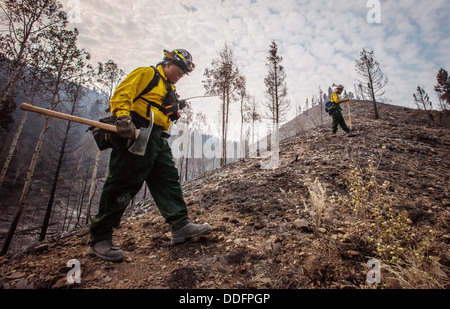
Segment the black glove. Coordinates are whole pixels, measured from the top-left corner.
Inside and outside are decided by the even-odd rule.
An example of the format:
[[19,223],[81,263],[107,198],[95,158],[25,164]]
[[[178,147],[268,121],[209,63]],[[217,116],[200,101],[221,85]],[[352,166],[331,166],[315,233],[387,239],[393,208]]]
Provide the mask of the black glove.
[[179,112],[181,110],[185,108],[186,106],[186,101],[184,100],[180,100],[182,101],[176,101],[173,103],[169,105],[164,107],[164,114],[168,116],[172,121],[174,121],[178,120],[181,116]]
[[187,105],[187,104],[186,100],[180,100],[178,105],[179,105],[179,110],[183,110]]
[[120,116],[122,117],[118,117],[116,121],[117,133],[118,136],[124,139],[130,139],[134,140],[136,138],[135,134],[136,128],[130,116]]

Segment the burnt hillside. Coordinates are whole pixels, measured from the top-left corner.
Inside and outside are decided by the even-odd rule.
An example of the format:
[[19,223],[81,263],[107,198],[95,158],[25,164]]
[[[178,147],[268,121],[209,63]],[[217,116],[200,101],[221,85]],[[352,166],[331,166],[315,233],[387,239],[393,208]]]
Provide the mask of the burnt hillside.
[[[450,117],[448,113],[424,112],[388,105],[379,105],[381,120],[373,120],[371,105],[361,101],[352,106],[352,124],[357,136],[351,138],[344,136],[341,131],[332,137],[328,117],[324,123],[312,128],[289,129],[292,134],[281,142],[279,163],[276,169],[262,169],[263,164],[260,159],[246,159],[207,173],[184,185],[185,198],[189,205],[192,221],[209,222],[213,227],[210,234],[178,246],[170,246],[170,229],[149,200],[149,212],[128,218],[115,233],[114,241],[126,252],[127,258],[123,263],[107,263],[86,255],[88,234],[81,230],[75,235],[33,247],[23,254],[4,258],[0,261],[0,283],[3,288],[69,288],[80,289],[103,288],[161,288],[230,289],[265,288],[277,289],[300,288],[448,288],[450,269],[449,249],[450,235]],[[410,233],[414,238],[400,242],[404,248],[414,248],[428,259],[420,264],[405,252],[397,262],[378,256],[367,228],[371,222],[360,222],[353,211],[337,200],[347,198],[354,188],[349,185],[354,169],[364,170],[371,164],[375,166],[375,182],[380,185],[387,182],[385,195],[395,213],[406,212]],[[366,263],[373,258],[380,260],[382,269],[381,283],[375,286],[368,284]],[[67,269],[66,262],[76,258],[81,264],[81,284],[69,285],[66,279]],[[428,246],[420,247],[427,240]]]

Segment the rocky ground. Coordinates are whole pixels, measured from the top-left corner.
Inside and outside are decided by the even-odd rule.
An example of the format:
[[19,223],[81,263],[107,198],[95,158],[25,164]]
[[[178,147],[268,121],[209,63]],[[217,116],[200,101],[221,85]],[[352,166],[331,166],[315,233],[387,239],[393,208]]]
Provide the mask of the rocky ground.
[[[328,123],[284,139],[280,146],[280,162],[276,169],[265,169],[261,159],[246,159],[208,173],[183,185],[192,221],[200,223],[209,222],[213,228],[209,234],[176,246],[170,245],[170,230],[154,206],[148,201],[148,212],[127,218],[114,235],[114,241],[125,251],[127,258],[121,263],[104,262],[86,254],[88,235],[86,230],[77,231],[75,235],[35,246],[23,254],[0,258],[0,287],[7,288],[137,289],[325,289],[408,288],[420,289],[433,288],[449,288],[450,262],[449,250],[450,234],[450,134],[449,115],[443,113],[431,114],[388,105],[380,105],[381,120],[373,120],[371,105],[359,103],[352,106],[352,123],[357,136],[349,138],[339,132],[336,137],[331,136]],[[355,217],[352,211],[330,200],[349,196],[349,183],[350,165],[362,168],[368,166],[368,159],[377,164],[377,182],[389,181],[389,197],[394,208],[399,211],[406,210],[414,232],[419,239],[429,238],[433,241],[427,250],[428,264],[418,264],[412,261],[393,264],[378,257],[373,247],[363,241],[355,241]],[[367,261],[377,257],[381,262],[381,283],[373,284],[367,283]],[[66,262],[77,259],[81,265],[81,284],[68,284],[66,275],[73,267]],[[310,191],[316,179],[323,187],[320,213]]]

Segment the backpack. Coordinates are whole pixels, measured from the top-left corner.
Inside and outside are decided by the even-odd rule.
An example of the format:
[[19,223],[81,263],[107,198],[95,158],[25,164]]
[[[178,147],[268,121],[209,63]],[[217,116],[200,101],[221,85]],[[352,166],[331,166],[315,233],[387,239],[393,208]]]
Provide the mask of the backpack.
[[329,101],[325,103],[325,111],[330,115],[331,115],[335,108],[335,106],[333,102]]

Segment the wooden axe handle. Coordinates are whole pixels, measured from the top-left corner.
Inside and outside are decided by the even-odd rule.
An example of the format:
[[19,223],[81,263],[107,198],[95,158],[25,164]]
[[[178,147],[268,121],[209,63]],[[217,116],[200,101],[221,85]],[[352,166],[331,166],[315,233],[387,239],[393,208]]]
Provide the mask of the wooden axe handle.
[[88,119],[66,114],[48,109],[37,107],[26,103],[22,103],[20,108],[25,111],[29,111],[57,118],[75,122],[107,130],[113,132],[117,132],[116,126]]

